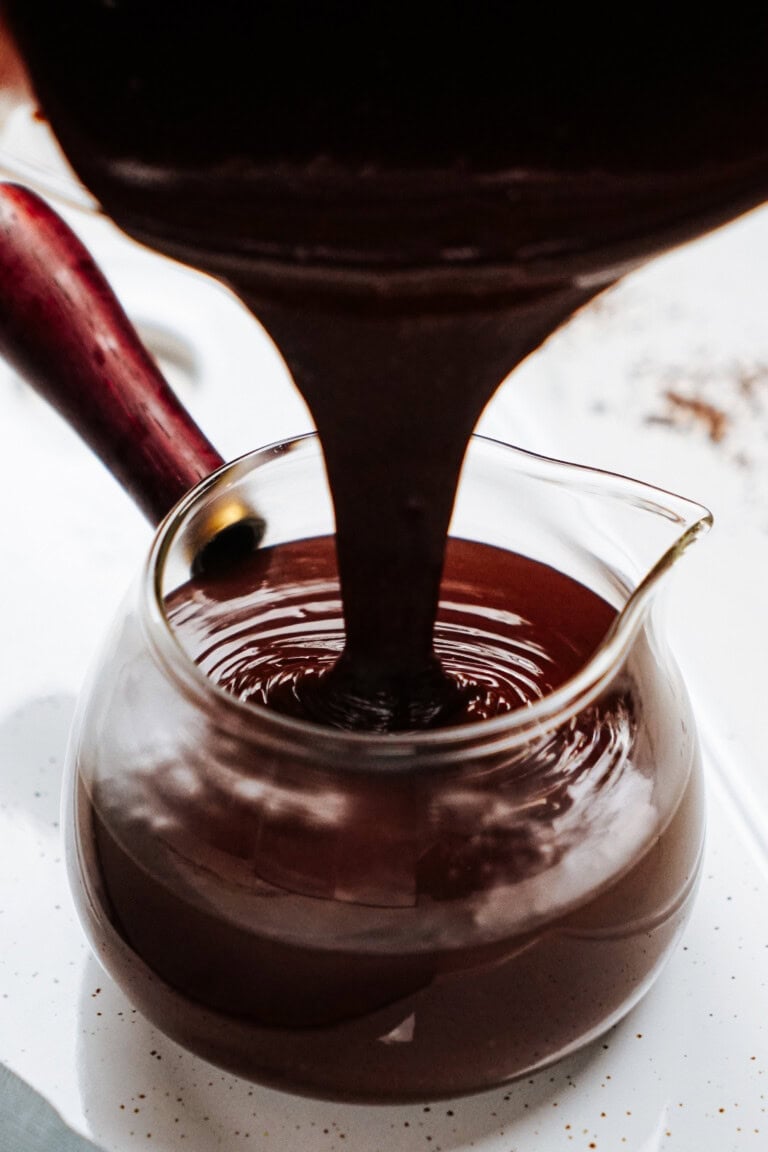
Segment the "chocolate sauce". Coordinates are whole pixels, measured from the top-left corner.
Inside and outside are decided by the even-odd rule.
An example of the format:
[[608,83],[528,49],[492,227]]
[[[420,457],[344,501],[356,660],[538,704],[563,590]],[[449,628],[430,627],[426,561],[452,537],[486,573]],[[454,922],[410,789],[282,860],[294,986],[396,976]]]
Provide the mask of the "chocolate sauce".
[[[472,723],[502,715],[542,698],[570,679],[589,661],[615,619],[615,609],[585,587],[546,565],[502,549],[453,538],[449,539],[434,638],[435,651],[454,690],[454,707],[444,722],[452,724]],[[176,591],[166,604],[169,622],[183,648],[212,681],[241,700],[274,708],[302,720],[314,720],[317,686],[333,671],[346,642],[334,543],[331,537],[317,537],[261,550],[212,578],[201,575]]]
[[347,646],[325,683],[324,719],[362,728],[425,726],[449,717],[456,702],[431,644],[445,535],[467,437],[500,380],[571,313],[630,265],[761,202],[768,186],[765,16],[738,4],[723,22],[700,12],[677,28],[639,13],[618,30],[580,6],[566,13],[487,2],[419,7],[421,19],[385,4],[241,3],[237,0],[95,4],[88,0],[10,0],[7,9],[40,99],[69,160],[112,218],[138,239],[229,280],[274,336],[318,425],[334,497]]
[[[80,760],[75,817],[84,888],[77,895],[98,952],[150,1018],[172,1036],[218,1064],[258,1080],[311,1093],[362,1100],[434,1097],[497,1084],[563,1054],[619,1017],[646,989],[687,917],[701,852],[702,804],[700,775],[688,764],[677,782],[669,812],[661,818],[658,799],[687,739],[678,715],[643,717],[639,700],[652,698],[658,674],[657,656],[641,641],[608,690],[563,725],[473,765],[472,753],[436,774],[356,771],[291,762],[291,753],[255,756],[229,770],[171,754],[126,773]],[[435,646],[449,677],[470,691],[458,722],[492,718],[549,693],[582,667],[604,638],[616,613],[605,601],[565,575],[528,559],[473,542],[451,539],[441,591]],[[321,538],[266,549],[235,574],[196,579],[177,590],[166,607],[180,643],[214,682],[240,698],[279,707],[305,720],[302,686],[329,668],[344,640],[333,541]]]
[[[379,1101],[433,1098],[494,1086],[568,1053],[620,1017],[646,991],[688,918],[701,852],[702,799],[700,778],[693,776],[670,823],[624,876],[604,888],[597,884],[590,899],[541,928],[483,946],[380,955],[361,950],[303,947],[229,923],[184,895],[184,877],[191,892],[210,863],[204,842],[188,860],[157,839],[154,852],[137,858],[133,844],[127,852],[112,810],[102,817],[81,788],[78,831],[105,904],[80,903],[98,954],[138,1007],[163,1031],[213,1063],[260,1082],[322,1096]],[[424,900],[434,873],[444,876],[457,861],[450,842],[425,846],[421,870]],[[491,844],[473,863],[477,872],[526,860],[524,848]],[[388,830],[391,808],[367,813],[366,831],[377,838]],[[391,909],[380,910],[378,934],[390,931]],[[242,910],[253,919],[253,895],[241,889]],[[323,894],[316,898],[332,921],[334,907]],[[282,907],[287,897],[277,884],[271,894]],[[296,896],[293,900],[307,905],[312,897]],[[239,875],[230,887],[242,887]]]

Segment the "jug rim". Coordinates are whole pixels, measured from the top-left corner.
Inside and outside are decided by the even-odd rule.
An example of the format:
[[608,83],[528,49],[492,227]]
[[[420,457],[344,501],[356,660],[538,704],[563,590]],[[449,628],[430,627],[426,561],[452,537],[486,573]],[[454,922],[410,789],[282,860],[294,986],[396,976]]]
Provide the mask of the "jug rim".
[[658,582],[693,541],[710,528],[712,513],[702,504],[654,485],[603,469],[545,456],[477,433],[471,437],[470,444],[480,444],[525,464],[543,479],[555,479],[555,471],[579,478],[585,491],[596,485],[608,495],[632,499],[636,505],[665,516],[680,525],[680,533],[630,592],[600,644],[577,673],[543,697],[494,718],[428,730],[387,733],[345,731],[286,715],[257,702],[241,700],[211,680],[182,647],[168,618],[163,601],[162,573],[178,529],[227,477],[246,474],[278,454],[320,444],[316,431],[257,448],[223,465],[188,492],[159,524],[143,571],[140,592],[144,635],[154,656],[175,682],[206,708],[214,708],[221,723],[247,739],[255,734],[254,721],[258,721],[258,741],[285,748],[300,745],[303,755],[323,762],[362,767],[374,761],[396,770],[399,764],[412,771],[414,755],[421,765],[433,756],[441,765],[463,761],[471,749],[473,759],[505,749],[564,722],[593,702],[610,682],[634,641]]

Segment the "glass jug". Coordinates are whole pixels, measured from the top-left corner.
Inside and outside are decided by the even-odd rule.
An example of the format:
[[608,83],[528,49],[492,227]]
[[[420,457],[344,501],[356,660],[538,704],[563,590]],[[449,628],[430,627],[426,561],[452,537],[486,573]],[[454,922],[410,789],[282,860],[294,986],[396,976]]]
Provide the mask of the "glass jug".
[[[261,549],[333,536],[333,512],[318,441],[311,436],[256,452],[218,470],[182,499],[158,529],[149,559],[102,651],[80,703],[69,750],[66,813],[69,871],[81,919],[104,966],[148,1018],[191,1051],[252,1080],[323,1097],[373,1101],[434,1098],[498,1085],[571,1053],[617,1022],[649,988],[687,921],[701,863],[704,816],[699,750],[687,695],[658,625],[655,598],[665,572],[711,521],[704,507],[630,480],[545,459],[476,436],[469,445],[451,528],[451,539],[476,541],[528,557],[568,575],[613,607],[613,622],[591,656],[566,683],[495,719],[431,731],[369,736],[324,728],[234,697],[191,659],[170,608],[185,587],[202,533],[246,512],[267,524]],[[324,573],[317,596],[338,597],[333,571]],[[265,580],[261,594],[266,612],[281,594]],[[534,678],[537,653],[528,650],[521,665]]]

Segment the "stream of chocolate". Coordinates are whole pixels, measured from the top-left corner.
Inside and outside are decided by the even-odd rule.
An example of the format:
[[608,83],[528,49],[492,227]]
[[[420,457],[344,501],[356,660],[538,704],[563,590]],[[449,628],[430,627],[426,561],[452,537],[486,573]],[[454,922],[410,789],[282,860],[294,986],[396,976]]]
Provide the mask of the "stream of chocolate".
[[621,31],[579,6],[558,14],[492,2],[409,6],[339,0],[332,4],[204,2],[9,0],[6,7],[43,107],[74,168],[120,227],[154,247],[229,280],[274,337],[318,425],[335,504],[347,644],[317,706],[323,719],[351,727],[399,728],[440,723],[455,707],[455,694],[434,654],[432,637],[446,530],[467,438],[499,382],[567,317],[628,267],[762,202],[768,188],[767,16],[737,3],[723,21],[701,10],[679,29],[641,10],[624,15]]

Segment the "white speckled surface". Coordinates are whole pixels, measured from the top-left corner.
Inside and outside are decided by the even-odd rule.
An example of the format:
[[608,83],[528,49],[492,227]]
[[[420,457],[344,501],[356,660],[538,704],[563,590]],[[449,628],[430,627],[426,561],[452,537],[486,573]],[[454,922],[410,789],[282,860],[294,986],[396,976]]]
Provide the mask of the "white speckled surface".
[[[405,1152],[555,1152],[596,1148],[606,1152],[738,1152],[768,1148],[768,784],[764,690],[768,608],[763,590],[768,548],[768,214],[763,210],[631,277],[555,337],[504,386],[484,421],[484,431],[531,448],[637,475],[704,501],[716,512],[717,528],[685,561],[671,591],[669,621],[679,661],[691,687],[705,739],[710,795],[710,830],[705,875],[691,926],[655,989],[624,1023],[582,1055],[513,1087],[448,1103],[383,1109],[322,1104],[253,1087],[188,1056],[145,1023],[91,958],[70,903],[61,857],[58,800],[67,729],[85,668],[148,544],[149,530],[114,483],[43,403],[0,370],[0,507],[2,518],[0,713],[0,1059],[38,1088],[74,1126],[111,1152],[203,1150]],[[307,428],[309,420],[268,340],[224,290],[122,243],[104,223],[73,216],[152,344],[178,361],[170,371],[192,412],[226,456]]]

